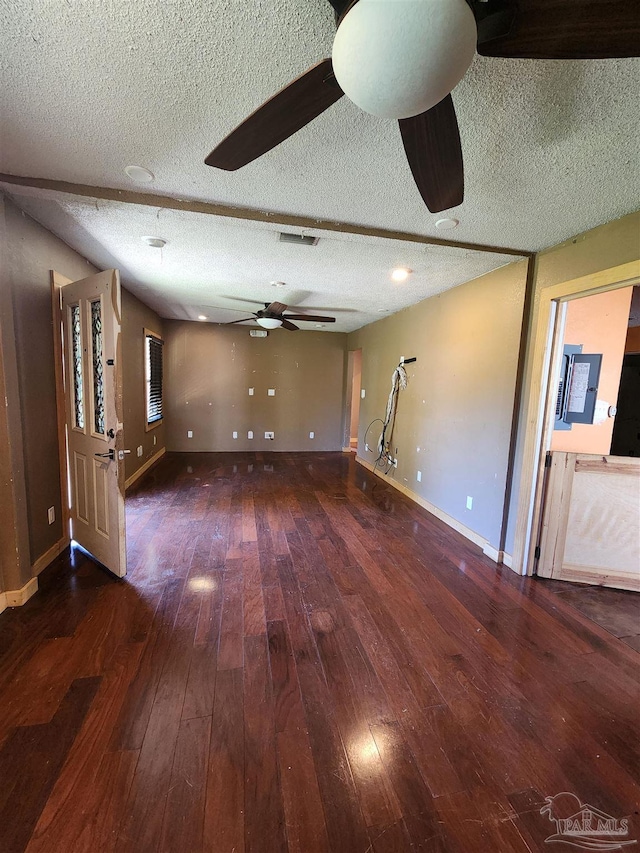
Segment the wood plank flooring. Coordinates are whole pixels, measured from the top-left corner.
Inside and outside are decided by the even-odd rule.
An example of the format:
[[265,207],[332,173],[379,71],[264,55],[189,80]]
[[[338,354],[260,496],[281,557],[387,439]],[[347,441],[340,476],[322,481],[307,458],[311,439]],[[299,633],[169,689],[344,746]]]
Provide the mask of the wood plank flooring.
[[356,464],[351,454],[245,454],[169,454],[131,493],[127,501],[129,574],[125,582],[112,578],[78,551],[62,555],[41,577],[41,590],[27,605],[0,615],[0,852],[33,853],[396,853],[515,853],[546,850],[556,824],[539,812],[546,799],[564,791],[617,818],[629,817],[629,838],[640,838],[640,654],[577,611],[541,581],[522,579],[490,562],[477,548]]

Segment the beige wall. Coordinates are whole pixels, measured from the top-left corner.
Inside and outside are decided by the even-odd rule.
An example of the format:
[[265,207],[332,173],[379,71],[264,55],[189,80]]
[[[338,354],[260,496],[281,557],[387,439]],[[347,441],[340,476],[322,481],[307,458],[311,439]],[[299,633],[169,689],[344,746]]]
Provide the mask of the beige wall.
[[[566,242],[541,252],[537,257],[534,305],[535,312],[541,289],[637,260],[640,256],[640,211],[578,235]],[[521,410],[512,496],[507,532],[506,551],[512,553],[516,519],[517,500],[519,491],[524,433],[522,425],[527,413]],[[529,380],[526,381],[522,396],[523,402],[527,400],[529,391]],[[525,373],[529,375],[527,358]]]
[[[275,330],[266,338],[250,338],[248,327],[223,327],[207,323],[165,321],[165,385],[167,449],[175,451],[289,450],[340,450],[342,438],[346,334],[337,333]],[[275,432],[275,441],[264,440],[266,430]],[[266,395],[269,388],[276,389],[274,398]],[[253,430],[254,440],[247,439],[248,430]],[[193,439],[187,439],[187,430],[193,430]],[[238,431],[238,439],[233,440],[232,431]],[[315,432],[315,439],[309,439],[309,431]],[[255,389],[253,397],[248,392],[250,386]]]
[[[52,327],[50,270],[54,269],[68,278],[77,279],[91,274],[96,269],[64,243],[17,208],[8,198],[3,197],[4,227],[0,271],[0,289],[11,304],[11,312],[2,314],[4,361],[15,359],[16,383],[7,382],[7,388],[11,436],[14,443],[22,442],[18,458],[14,459],[13,472],[17,479],[15,489],[20,490],[19,480],[23,478],[27,511],[23,513],[18,498],[18,516],[25,515],[28,532],[28,555],[23,555],[20,563],[8,567],[6,582],[9,588],[19,588],[30,579],[32,564],[62,538]],[[56,522],[48,525],[47,508],[55,507]]]
[[[519,261],[352,333],[348,340],[349,349],[362,348],[362,386],[367,393],[360,406],[359,455],[374,463],[375,453],[364,450],[364,434],[370,422],[384,415],[392,374],[401,356],[418,358],[416,363],[407,365],[408,388],[400,392],[393,444],[397,448],[398,466],[393,475],[397,481],[495,545],[499,545],[527,264]],[[374,449],[381,429],[379,423],[372,426],[366,441]],[[473,497],[473,510],[466,510],[466,496]],[[422,483],[417,483],[416,471],[422,472]]]
[[[567,306],[567,311],[564,340],[566,344],[582,345],[582,353],[599,353],[603,355],[598,390],[598,400],[608,403],[608,407],[616,404],[620,380],[628,322],[630,305],[633,288],[629,287],[570,301]],[[608,455],[610,451],[614,419],[607,416],[606,420],[589,424],[573,424],[571,430],[553,431],[551,450]]]
[[[145,328],[163,336],[163,322],[155,312],[123,288],[122,293],[122,338],[123,372],[124,434],[124,446],[132,452],[126,457],[125,474],[127,480],[152,457],[165,446],[165,427],[163,423],[151,430],[146,430],[145,340]],[[143,449],[142,457],[138,457],[136,450],[141,445]]]
[[536,290],[584,276],[638,259],[640,255],[640,211],[578,235],[570,240],[541,252],[538,257],[536,281]]

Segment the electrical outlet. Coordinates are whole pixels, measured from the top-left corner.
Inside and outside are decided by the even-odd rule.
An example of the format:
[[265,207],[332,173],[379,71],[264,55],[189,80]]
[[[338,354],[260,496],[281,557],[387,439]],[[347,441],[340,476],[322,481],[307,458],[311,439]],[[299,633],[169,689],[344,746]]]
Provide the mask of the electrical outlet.
[[232,434],[233,439],[237,439],[238,437],[238,433],[237,431],[233,431]]
[[141,445],[137,447],[137,455],[138,457],[142,457],[143,453],[143,446]]
[[254,436],[253,431],[249,430],[247,434],[247,438],[249,439],[253,439]]
[[361,399],[365,399],[366,395],[366,391],[365,389],[361,389],[360,395],[361,397]]
[[188,439],[192,439],[193,437],[193,432],[192,430],[188,430],[187,433],[187,437]]
[[268,396],[275,396],[276,392],[275,389],[271,388],[269,388],[268,391]]
[[398,466],[398,462],[397,458],[394,458],[392,463],[393,465],[393,467],[397,468]]
[[314,439],[315,435],[316,434],[312,431],[310,431],[309,436],[310,439]]
[[265,439],[274,440],[275,436],[274,432],[272,431],[265,431],[264,435]]
[[254,394],[254,388],[252,387],[251,386],[248,390],[249,396],[253,396]]
[[55,520],[55,509],[53,506],[48,509],[48,522],[49,524],[53,524]]
[[468,510],[472,510],[473,504],[473,499],[471,496],[467,496],[466,501],[466,507]]
[[370,451],[370,447],[369,447],[368,443],[365,443],[365,451],[368,452]]
[[155,434],[153,437],[153,445],[156,446],[157,444],[157,437]]
[[416,476],[416,478],[417,482],[421,482],[422,478],[422,474],[421,471],[417,471]]

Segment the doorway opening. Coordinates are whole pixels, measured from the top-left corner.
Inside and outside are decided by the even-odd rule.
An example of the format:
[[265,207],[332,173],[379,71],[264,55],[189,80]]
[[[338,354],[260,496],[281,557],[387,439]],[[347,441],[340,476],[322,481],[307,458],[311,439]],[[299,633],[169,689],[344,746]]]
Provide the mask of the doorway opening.
[[[514,519],[512,561],[513,569],[521,575],[534,575],[540,554],[542,523],[543,495],[558,403],[567,304],[580,298],[634,286],[640,282],[640,262],[633,261],[621,265],[541,288],[538,293],[531,320],[529,349],[525,379],[525,396],[520,421],[523,427],[518,452],[520,462],[517,513]],[[625,456],[615,467],[630,471],[637,464]],[[610,472],[609,457],[600,456],[600,464]],[[575,454],[567,451],[575,468]]]
[[358,445],[360,413],[361,390],[362,384],[362,349],[349,351],[347,391],[347,446],[350,451],[357,453]]
[[550,387],[549,396],[555,396],[555,409],[551,412],[552,424],[548,434],[540,529],[535,557],[537,576],[582,584],[640,591],[640,529],[638,511],[640,504],[640,459],[632,460],[611,453],[612,437],[628,327],[632,286],[580,297],[560,304],[556,328],[553,366],[555,378]]
[[611,448],[611,454],[618,456],[640,457],[640,284],[633,288],[625,346],[617,405],[617,411],[614,424]]

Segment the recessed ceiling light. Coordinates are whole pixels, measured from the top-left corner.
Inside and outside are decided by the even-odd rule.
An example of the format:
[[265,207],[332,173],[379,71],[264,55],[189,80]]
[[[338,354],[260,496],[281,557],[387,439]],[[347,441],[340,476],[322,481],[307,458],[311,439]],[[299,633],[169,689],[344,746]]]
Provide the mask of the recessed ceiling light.
[[397,268],[392,271],[391,277],[394,281],[399,282],[405,281],[413,271],[407,268]]
[[389,309],[381,308],[379,310],[378,308],[378,313],[387,313]]
[[270,283],[272,287],[285,287],[287,286],[285,282],[281,281],[271,281]]
[[198,316],[198,320],[203,321],[207,320],[208,319],[207,316],[201,314],[199,315]]
[[137,165],[130,165],[125,168],[125,173],[134,181],[138,183],[148,183],[154,181],[154,174],[144,167]]
[[459,225],[459,220],[454,218],[443,218],[436,221],[435,226],[440,230],[451,230],[455,228]]
[[148,236],[144,236],[140,239],[149,246],[155,248],[162,248],[166,245],[167,241],[163,239],[158,237]]

